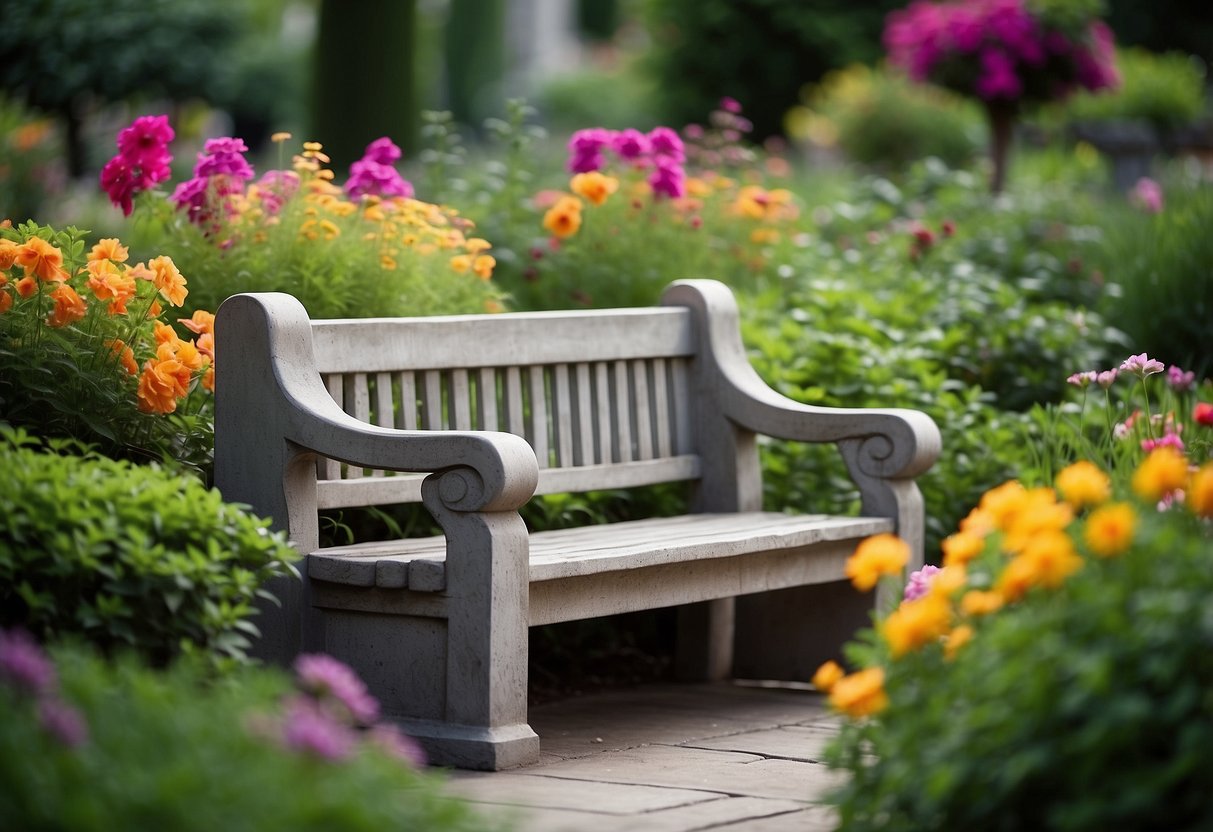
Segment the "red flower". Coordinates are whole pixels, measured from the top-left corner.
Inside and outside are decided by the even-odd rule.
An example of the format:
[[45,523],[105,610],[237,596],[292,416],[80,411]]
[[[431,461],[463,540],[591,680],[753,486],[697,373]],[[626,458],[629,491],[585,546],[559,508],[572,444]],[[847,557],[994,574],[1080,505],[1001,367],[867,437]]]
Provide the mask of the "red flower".
[[1195,405],[1193,412],[1193,419],[1198,423],[1205,426],[1213,427],[1213,404],[1205,402],[1200,402]]

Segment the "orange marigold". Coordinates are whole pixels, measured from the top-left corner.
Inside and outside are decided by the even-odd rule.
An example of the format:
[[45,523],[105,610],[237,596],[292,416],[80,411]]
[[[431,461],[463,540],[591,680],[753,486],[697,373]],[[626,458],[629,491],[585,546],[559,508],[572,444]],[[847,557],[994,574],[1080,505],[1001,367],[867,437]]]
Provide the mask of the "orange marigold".
[[596,206],[601,205],[617,190],[619,184],[617,179],[597,171],[591,171],[574,175],[570,182],[570,189],[575,193],[583,197]]
[[14,285],[18,295],[23,298],[28,298],[37,293],[38,289],[38,284],[35,278],[31,276],[26,276],[17,281]]
[[1207,463],[1192,475],[1186,493],[1185,501],[1189,509],[1200,517],[1213,518],[1213,463]]
[[1001,608],[1005,602],[1003,596],[997,591],[971,590],[963,595],[960,603],[962,613],[969,616],[982,616],[990,614]]
[[1063,469],[1056,477],[1056,485],[1063,498],[1072,506],[1077,509],[1090,505],[1097,505],[1107,500],[1111,492],[1110,478],[1097,466],[1089,461],[1081,460]]
[[107,260],[89,261],[88,268],[90,275],[87,284],[97,298],[108,303],[109,314],[127,314],[126,304],[136,296],[136,287],[135,278],[130,275],[129,270],[121,271]]
[[860,718],[875,714],[887,707],[888,699],[883,687],[884,681],[884,670],[879,667],[872,667],[844,677],[836,681],[829,694],[829,701],[835,708],[855,718]]
[[1084,539],[1092,551],[1103,557],[1109,557],[1123,553],[1132,543],[1138,520],[1136,513],[1128,503],[1113,503],[1095,510],[1087,519],[1084,530]]
[[910,552],[909,545],[893,534],[883,533],[864,539],[846,562],[845,573],[857,589],[864,591],[872,589],[878,581],[881,575],[893,575],[900,574],[908,561]]
[[835,661],[831,660],[821,665],[813,675],[811,682],[816,688],[824,692],[828,693],[838,681],[844,677],[845,673],[841,667]]
[[63,327],[83,318],[87,312],[87,304],[70,285],[63,283],[50,293],[55,305],[47,321],[50,327]]
[[960,625],[953,630],[947,636],[944,643],[944,653],[946,658],[950,659],[954,658],[959,649],[973,639],[974,631],[970,625]]
[[63,253],[51,243],[38,237],[32,237],[19,247],[15,257],[15,263],[23,268],[27,276],[34,276],[45,282],[60,282],[68,279],[68,274],[63,268]]
[[891,655],[896,658],[939,638],[947,632],[951,624],[952,609],[944,596],[929,594],[918,599],[904,602],[886,618],[881,627],[881,631],[890,649]]
[[962,530],[944,539],[941,545],[944,556],[943,563],[945,567],[955,565],[962,565],[966,564],[981,554],[985,546],[985,540],[981,535],[971,531]]
[[0,237],[0,270],[7,270],[13,266],[17,255],[20,248],[19,244],[9,239]]
[[149,261],[148,266],[153,272],[152,281],[159,291],[162,297],[174,306],[181,306],[187,297],[186,280],[181,274],[169,256],[160,256]]
[[213,334],[214,328],[215,315],[205,310],[196,310],[190,318],[184,319],[178,319],[178,322],[194,333],[199,334]]
[[579,230],[582,222],[581,209],[582,205],[580,201],[574,197],[566,196],[558,200],[544,215],[543,226],[556,237],[562,239],[573,235]]
[[1135,471],[1131,483],[1134,492],[1143,499],[1151,501],[1159,500],[1165,495],[1183,487],[1187,481],[1188,463],[1183,454],[1171,446],[1163,446],[1153,450]]
[[0,315],[10,310],[13,304],[13,300],[12,295],[5,291],[0,290]]
[[89,262],[107,260],[117,263],[125,263],[129,256],[129,250],[116,238],[103,238],[93,246],[88,256]]
[[121,339],[114,339],[104,343],[118,356],[119,363],[129,375],[137,375],[139,370],[137,363],[135,360],[132,349]]
[[161,360],[148,359],[139,380],[137,395],[140,411],[163,414],[171,413],[176,410],[178,400],[186,395],[192,373],[190,369],[175,359]]
[[475,275],[483,280],[490,280],[497,261],[492,256],[482,254],[475,258],[472,268]]

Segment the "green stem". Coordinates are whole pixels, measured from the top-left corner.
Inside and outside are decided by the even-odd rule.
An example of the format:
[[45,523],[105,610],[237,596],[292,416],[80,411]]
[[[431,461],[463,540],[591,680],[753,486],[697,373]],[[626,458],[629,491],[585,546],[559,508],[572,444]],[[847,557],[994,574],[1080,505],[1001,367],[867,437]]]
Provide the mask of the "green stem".
[[1146,377],[1142,375],[1141,380],[1143,391],[1143,396],[1145,403],[1146,431],[1148,438],[1153,439],[1154,437],[1152,427],[1152,415],[1150,407],[1150,402],[1148,394],[1148,388],[1146,382]]

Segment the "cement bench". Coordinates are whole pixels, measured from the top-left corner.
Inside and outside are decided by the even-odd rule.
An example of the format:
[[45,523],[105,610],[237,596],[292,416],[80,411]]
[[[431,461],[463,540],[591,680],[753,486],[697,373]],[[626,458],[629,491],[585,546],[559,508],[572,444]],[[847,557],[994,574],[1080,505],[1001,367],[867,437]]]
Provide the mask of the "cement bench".
[[[727,678],[734,670],[736,596],[822,586],[872,607],[843,581],[843,563],[860,539],[896,529],[922,561],[922,502],[913,479],[933,463],[941,444],[935,423],[919,411],[822,408],[798,404],[772,391],[754,372],[743,352],[734,297],[720,282],[697,280],[673,283],[655,308],[416,318],[311,321],[297,300],[284,294],[246,294],[228,299],[218,312],[215,478],[224,496],[271,517],[306,557],[303,580],[273,586],[283,605],[260,618],[260,655],[284,661],[301,651],[327,651],[355,667],[392,718],[423,743],[436,763],[495,770],[538,761],[539,741],[527,722],[527,631],[532,626],[679,604],[679,663],[685,675],[701,679]],[[862,496],[861,518],[762,512],[757,434],[837,445]],[[686,480],[692,515],[530,534],[517,510],[535,494],[623,488]],[[445,535],[319,549],[318,510],[422,501]],[[760,640],[798,644],[828,629],[829,599],[792,603],[797,620]]]

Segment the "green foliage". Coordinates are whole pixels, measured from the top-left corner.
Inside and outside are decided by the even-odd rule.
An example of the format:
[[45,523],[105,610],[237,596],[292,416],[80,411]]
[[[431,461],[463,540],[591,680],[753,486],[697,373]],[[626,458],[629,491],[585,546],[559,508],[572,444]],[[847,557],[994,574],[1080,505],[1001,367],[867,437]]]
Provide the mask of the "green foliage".
[[652,80],[633,62],[607,72],[592,68],[574,72],[564,72],[547,80],[537,96],[537,104],[553,128],[565,128],[571,131],[591,124],[613,129],[635,128],[647,131],[659,123],[654,100],[656,91]]
[[1122,77],[1122,85],[1117,89],[1097,94],[1081,93],[1068,100],[1063,107],[1065,117],[1072,122],[1120,120],[1145,120],[1160,130],[1174,129],[1195,121],[1205,110],[1205,73],[1201,64],[1188,55],[1176,52],[1156,54],[1140,49],[1125,49],[1117,54],[1117,65]]
[[829,147],[835,145],[852,161],[900,170],[925,157],[934,156],[954,167],[970,161],[984,143],[986,127],[982,114],[975,104],[938,88],[912,83],[900,75],[859,65],[828,73],[820,84],[811,88],[803,107],[794,108],[788,115],[788,131],[794,138]]
[[[0,231],[0,246],[46,242],[62,257],[62,280],[36,280],[29,298],[14,290],[27,274],[8,254],[9,269],[0,269],[0,289],[0,337],[0,416],[13,426],[23,426],[44,436],[70,437],[91,443],[109,456],[162,461],[204,474],[210,469],[213,439],[213,397],[201,384],[210,362],[190,341],[189,348],[197,366],[182,370],[187,383],[182,397],[158,401],[156,410],[146,411],[147,403],[139,399],[138,369],[159,356],[160,342],[157,332],[172,329],[160,318],[175,319],[170,303],[150,279],[138,279],[129,273],[129,263],[94,259],[86,250],[86,233],[73,227],[60,231],[31,222]],[[127,274],[131,293],[122,312],[112,298],[103,299],[91,285],[95,273],[105,275]],[[72,291],[86,308],[81,317],[58,318],[57,293]],[[165,308],[153,315],[155,303]],[[120,340],[130,355],[115,345]]]
[[415,770],[369,744],[347,760],[329,761],[286,748],[270,733],[290,685],[280,672],[245,668],[215,682],[198,665],[179,662],[167,670],[152,672],[127,659],[107,664],[78,649],[54,650],[59,666],[62,698],[81,712],[88,726],[89,738],[77,748],[65,748],[39,726],[32,703],[9,688],[0,686],[0,817],[5,827],[29,832],[170,829],[186,832],[290,830],[322,832],[380,832],[384,830],[479,830],[500,827],[487,818],[474,815],[467,805],[441,794],[441,777]]
[[950,661],[936,642],[889,663],[884,677],[889,706],[872,719],[846,725],[829,761],[850,775],[837,793],[842,832],[944,829],[1055,830],[1204,830],[1213,822],[1213,619],[1207,612],[1213,585],[1207,527],[1186,511],[1155,512],[1152,506],[1138,505],[1140,522],[1132,548],[1113,558],[1085,557],[1085,564],[1056,590],[1033,589],[1021,602],[973,622],[974,636]]
[[1213,226],[1213,188],[1205,184],[1169,180],[1165,189],[1165,207],[1161,213],[1145,216],[1138,212],[1126,213],[1110,225],[1101,262],[1109,281],[1118,285],[1121,294],[1107,296],[1106,315],[1129,335],[1137,351],[1145,351],[1196,371],[1202,376],[1213,372],[1213,355],[1209,342],[1213,303],[1213,237],[1207,230]]
[[248,618],[267,578],[288,573],[295,554],[280,534],[267,533],[267,522],[249,515],[188,475],[174,474],[155,465],[139,466],[86,453],[79,457],[44,451],[25,433],[0,425],[0,616],[0,625],[19,625],[43,638],[78,635],[106,650],[130,647],[152,661],[162,662],[182,651],[208,650],[218,656],[242,658],[257,628]]
[[886,12],[903,4],[898,0],[884,0],[860,5],[839,0],[809,3],[790,3],[783,0],[647,0],[646,21],[652,43],[647,58],[657,80],[662,122],[679,125],[698,120],[725,94],[743,103],[754,124],[759,139],[782,132],[784,112],[797,101],[801,85],[822,78],[827,71],[853,63],[872,63],[881,55],[880,37]]
[[60,159],[62,143],[51,119],[36,117],[23,106],[0,95],[0,219],[8,218],[15,222],[21,222],[39,215],[43,204],[62,194],[66,184],[66,172]]

